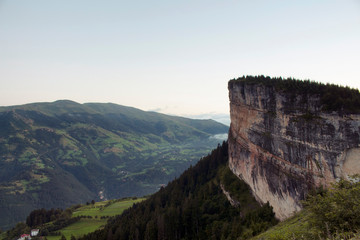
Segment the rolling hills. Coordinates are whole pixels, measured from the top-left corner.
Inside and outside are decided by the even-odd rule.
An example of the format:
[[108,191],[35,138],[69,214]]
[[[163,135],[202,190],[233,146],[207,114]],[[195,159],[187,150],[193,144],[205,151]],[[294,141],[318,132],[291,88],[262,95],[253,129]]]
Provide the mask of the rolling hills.
[[166,184],[185,169],[196,162],[220,142],[215,136],[227,133],[228,127],[211,120],[194,120],[151,112],[109,103],[91,103],[81,104],[67,100],[62,100],[50,103],[38,103],[8,107],[0,107],[0,211],[2,215],[0,222],[0,228],[7,229],[17,222],[24,219],[31,210],[39,208],[65,207],[75,204],[94,200],[101,200],[135,196],[141,196],[155,192],[161,186]]

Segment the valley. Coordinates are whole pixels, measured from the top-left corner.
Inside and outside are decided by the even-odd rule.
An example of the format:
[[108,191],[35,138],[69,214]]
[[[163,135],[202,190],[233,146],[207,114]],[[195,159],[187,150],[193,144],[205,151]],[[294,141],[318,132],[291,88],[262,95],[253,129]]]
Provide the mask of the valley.
[[33,209],[41,208],[64,207],[93,200],[97,201],[132,196],[143,196],[155,192],[205,155],[221,141],[214,136],[227,133],[228,127],[211,120],[196,120],[170,116],[153,112],[146,112],[133,108],[112,104],[80,104],[65,100],[51,103],[41,103],[10,107],[0,109],[0,210],[4,216],[0,221],[0,228],[6,229],[22,219]]

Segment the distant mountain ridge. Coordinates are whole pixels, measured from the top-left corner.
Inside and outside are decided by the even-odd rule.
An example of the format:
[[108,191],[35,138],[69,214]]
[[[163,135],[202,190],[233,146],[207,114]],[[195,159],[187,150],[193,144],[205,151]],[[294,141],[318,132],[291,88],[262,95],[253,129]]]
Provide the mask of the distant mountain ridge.
[[211,120],[197,120],[171,116],[154,112],[146,112],[135,108],[109,103],[90,103],[80,104],[66,99],[50,103],[36,103],[0,108],[0,211],[4,217],[0,220],[0,228],[8,228],[12,224],[21,220],[33,209],[38,208],[64,207],[69,205],[94,199],[117,198],[129,196],[139,196],[152,193],[172,179],[215,147],[219,141],[213,135],[227,133],[229,127]]

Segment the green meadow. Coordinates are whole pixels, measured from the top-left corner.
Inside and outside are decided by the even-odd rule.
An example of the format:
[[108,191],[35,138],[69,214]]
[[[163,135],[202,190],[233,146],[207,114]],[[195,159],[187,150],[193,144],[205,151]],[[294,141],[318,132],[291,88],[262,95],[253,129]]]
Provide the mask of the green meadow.
[[[58,231],[67,238],[65,239],[70,239],[72,235],[76,237],[80,237],[86,234],[102,228],[107,222],[108,218],[121,214],[124,210],[130,207],[134,204],[145,200],[145,198],[130,198],[126,199],[116,200],[112,200],[101,202],[97,202],[93,204],[84,205],[77,209],[72,213],[72,217],[76,217],[83,216],[80,220]],[[49,240],[58,240],[62,237],[61,236],[45,236]]]

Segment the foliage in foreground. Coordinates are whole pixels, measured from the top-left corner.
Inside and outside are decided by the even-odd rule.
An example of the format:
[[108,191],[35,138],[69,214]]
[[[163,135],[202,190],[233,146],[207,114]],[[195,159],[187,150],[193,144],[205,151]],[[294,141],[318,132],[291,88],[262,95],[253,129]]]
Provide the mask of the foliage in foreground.
[[342,179],[336,183],[328,190],[314,195],[310,195],[305,203],[305,205],[311,213],[310,223],[312,224],[320,236],[324,237],[342,234],[344,239],[352,236],[356,229],[360,229],[360,184],[359,179],[354,177],[350,180],[346,180]]
[[334,184],[327,190],[321,189],[314,193],[309,195],[304,203],[305,209],[291,218],[283,222],[266,232],[253,239],[265,239],[273,240],[292,239],[360,239],[360,184],[358,176],[348,180],[342,179]]
[[[272,209],[268,203],[261,207],[252,196],[247,185],[236,177],[226,165],[228,159],[227,144],[223,143],[208,156],[199,161],[195,167],[191,167],[180,176],[147,200],[136,205],[111,221],[103,230],[97,231],[83,238],[100,240],[104,239],[174,239],[238,239],[247,239],[265,230],[276,223]],[[222,190],[221,186],[227,190],[235,201],[239,203],[236,207],[231,205]]]

